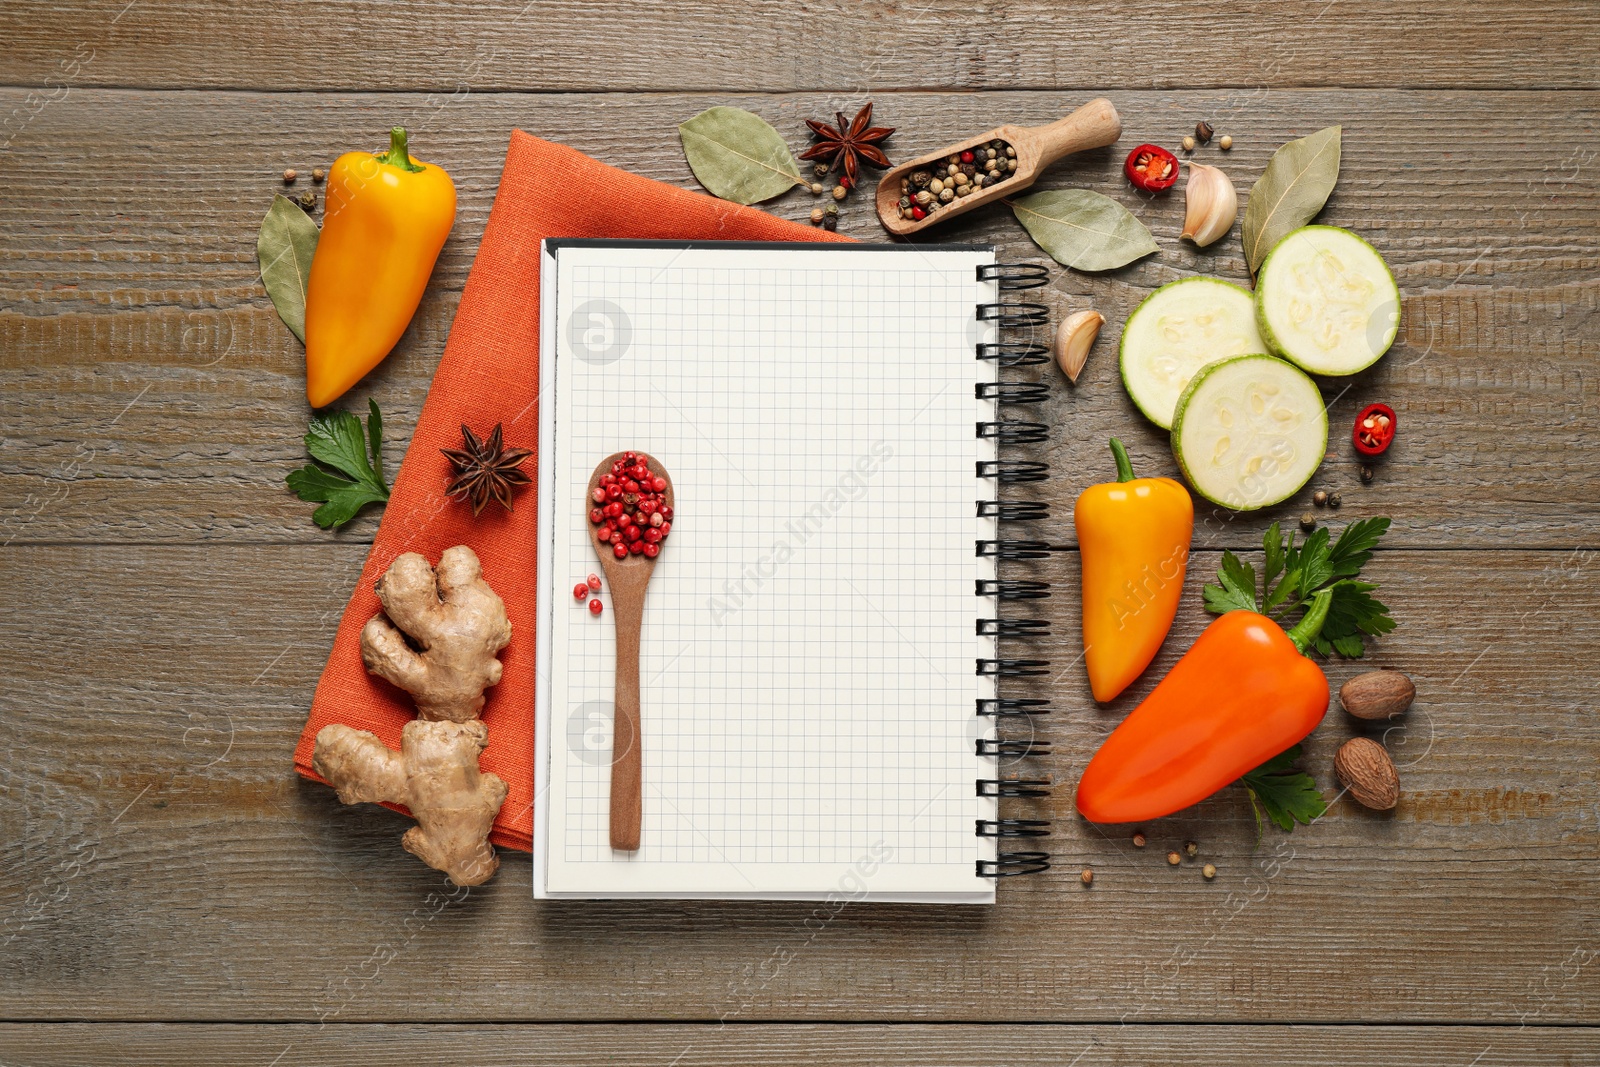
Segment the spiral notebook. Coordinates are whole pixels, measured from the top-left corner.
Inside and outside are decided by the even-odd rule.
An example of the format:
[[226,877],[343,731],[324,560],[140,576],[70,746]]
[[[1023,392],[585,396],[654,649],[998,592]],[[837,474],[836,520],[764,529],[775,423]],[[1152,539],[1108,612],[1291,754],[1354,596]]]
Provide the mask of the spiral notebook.
[[[1046,853],[1011,840],[1048,834],[1026,800],[1002,818],[1001,799],[1047,792],[1040,740],[1006,724],[1031,724],[1045,702],[999,698],[999,679],[1042,670],[1037,660],[999,658],[998,638],[1037,635],[1041,622],[997,619],[997,600],[1048,595],[1040,582],[1000,580],[998,561],[1044,554],[1045,545],[1002,536],[1006,521],[1039,517],[1035,506],[998,501],[997,483],[1042,478],[1042,464],[1008,454],[1043,439],[1044,427],[1006,414],[1011,406],[1042,400],[1044,385],[1003,381],[1003,367],[1044,361],[1043,345],[1013,337],[1043,324],[1044,309],[1006,292],[1044,283],[1043,268],[997,264],[992,247],[755,244],[548,240],[542,250],[539,603],[534,892],[539,898],[650,897],[993,902],[997,877],[1045,869]],[[643,818],[638,851],[613,851],[607,835],[615,639],[610,611],[594,616],[571,590],[599,566],[590,540],[587,483],[598,460],[628,448],[653,456],[672,474],[677,508],[645,600],[641,661]]]

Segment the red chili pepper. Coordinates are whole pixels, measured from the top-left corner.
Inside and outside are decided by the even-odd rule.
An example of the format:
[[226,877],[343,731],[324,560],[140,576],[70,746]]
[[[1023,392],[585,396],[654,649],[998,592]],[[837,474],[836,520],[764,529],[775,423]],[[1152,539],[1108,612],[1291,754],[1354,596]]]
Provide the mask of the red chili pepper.
[[1175,155],[1159,146],[1144,144],[1134,148],[1125,161],[1124,172],[1129,181],[1137,188],[1147,191],[1163,191],[1171,188],[1176,183],[1179,173],[1179,162]]
[[1356,418],[1352,435],[1353,444],[1357,452],[1366,456],[1376,456],[1382,454],[1391,444],[1395,434],[1397,422],[1394,410],[1386,404],[1374,403],[1364,408]]

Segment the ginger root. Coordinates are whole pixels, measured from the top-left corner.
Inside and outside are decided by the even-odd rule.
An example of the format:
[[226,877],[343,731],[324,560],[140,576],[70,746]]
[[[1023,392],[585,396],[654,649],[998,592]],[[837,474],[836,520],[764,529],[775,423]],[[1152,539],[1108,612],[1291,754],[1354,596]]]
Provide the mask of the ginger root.
[[408,807],[418,821],[402,838],[403,847],[462,886],[480,885],[495,873],[499,861],[487,837],[507,793],[507,784],[493,773],[479,773],[478,755],[487,744],[487,729],[480,719],[461,723],[415,720],[404,725],[400,753],[390,749],[372,733],[335,723],[325,727],[317,734],[313,767],[337,789],[341,803],[397,803]]
[[483,578],[478,556],[464,545],[443,552],[437,570],[416,552],[398,556],[374,588],[385,611],[368,621],[361,634],[362,659],[368,671],[406,690],[416,702],[420,718],[404,725],[400,752],[389,749],[372,733],[333,723],[318,731],[313,754],[313,768],[336,789],[342,803],[385,802],[405,805],[418,822],[401,841],[406,849],[462,886],[480,885],[494,874],[499,862],[486,838],[508,791],[505,782],[492,773],[479,773],[478,757],[487,744],[487,727],[477,718],[485,703],[484,689],[501,681],[502,667],[495,655],[511,641],[511,627],[502,601]]
[[467,546],[456,546],[443,552],[437,571],[418,553],[406,553],[396,558],[374,587],[384,611],[367,622],[361,636],[362,659],[368,670],[412,694],[422,719],[466,722],[477,718],[485,704],[484,689],[501,681],[502,666],[495,655],[511,641],[511,629],[502,600],[484,580],[477,555]]

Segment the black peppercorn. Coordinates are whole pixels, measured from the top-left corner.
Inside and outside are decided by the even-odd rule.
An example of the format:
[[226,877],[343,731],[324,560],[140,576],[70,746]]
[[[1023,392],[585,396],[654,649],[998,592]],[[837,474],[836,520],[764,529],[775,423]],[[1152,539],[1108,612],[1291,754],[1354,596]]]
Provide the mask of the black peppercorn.
[[1328,505],[1332,508],[1338,509],[1342,503],[1341,493],[1335,492],[1328,496]]
[[1360,481],[1364,484],[1371,484],[1375,476],[1375,470],[1369,465],[1363,465],[1360,469]]
[[1318,507],[1323,507],[1328,503],[1329,497],[1328,493],[1322,490],[1318,490],[1313,493],[1312,500],[1313,504]]
[[308,191],[294,199],[298,206],[308,213],[312,212],[315,208],[316,204],[316,200],[315,196],[312,192]]
[[1301,516],[1300,523],[1301,528],[1308,533],[1312,531],[1316,528],[1317,522],[1315,514],[1311,511],[1307,511]]
[[1198,142],[1202,144],[1209,143],[1215,131],[1209,122],[1201,121],[1196,124],[1195,131],[1195,137]]

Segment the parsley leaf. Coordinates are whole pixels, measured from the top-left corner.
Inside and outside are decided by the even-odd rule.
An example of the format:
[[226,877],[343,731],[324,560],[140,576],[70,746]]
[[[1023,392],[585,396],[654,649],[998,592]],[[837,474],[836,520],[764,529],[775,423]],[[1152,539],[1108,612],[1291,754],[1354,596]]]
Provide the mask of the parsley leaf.
[[1326,804],[1310,775],[1294,767],[1302,753],[1302,745],[1296,745],[1244,775],[1240,781],[1248,790],[1259,836],[1262,829],[1261,817],[1264,812],[1269,819],[1283,830],[1292,831],[1296,822],[1307,826],[1326,811]]
[[369,416],[364,434],[360,418],[347,412],[337,411],[314,415],[305,438],[306,450],[316,462],[288,475],[285,483],[303,500],[323,503],[311,516],[324,529],[338,527],[352,520],[361,508],[371,503],[388,501],[390,490],[382,476],[382,431],[381,416],[376,401],[369,401]]
[[1261,593],[1258,602],[1254,568],[1225,551],[1218,574],[1220,586],[1205,585],[1203,592],[1206,610],[1218,614],[1240,609],[1261,611],[1289,628],[1288,616],[1305,609],[1320,590],[1332,590],[1328,616],[1319,634],[1309,642],[1312,649],[1323,656],[1338,654],[1347,658],[1360,658],[1364,653],[1363,637],[1390,633],[1397,625],[1384,603],[1369,595],[1376,585],[1356,580],[1362,568],[1371,560],[1378,542],[1391,524],[1387,517],[1379,517],[1351,523],[1331,546],[1328,528],[1319,528],[1297,547],[1293,530],[1285,539],[1279,523],[1272,523],[1263,537],[1264,558]]
[[1358,574],[1363,566],[1371,559],[1374,547],[1389,527],[1391,520],[1386,517],[1361,520],[1347,526],[1328,554],[1334,577],[1352,577]]
[[1218,577],[1222,587],[1208,585],[1203,588],[1203,596],[1207,610],[1218,614],[1233,610],[1257,611],[1258,607],[1256,596],[1256,581],[1253,567],[1244,563],[1231,552],[1224,552]]

